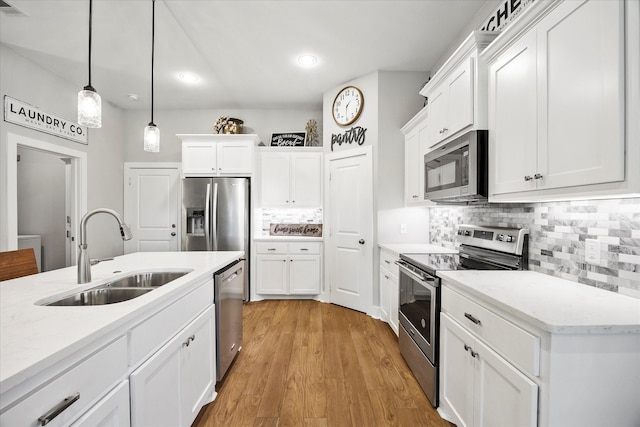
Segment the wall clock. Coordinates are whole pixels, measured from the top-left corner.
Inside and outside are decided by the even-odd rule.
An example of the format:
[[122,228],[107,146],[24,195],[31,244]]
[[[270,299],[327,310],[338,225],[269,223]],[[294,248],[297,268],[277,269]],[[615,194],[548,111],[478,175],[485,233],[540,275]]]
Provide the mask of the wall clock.
[[346,86],[338,92],[333,102],[332,109],[332,115],[336,123],[341,126],[347,126],[355,122],[359,117],[362,111],[364,103],[364,98],[362,92],[354,86]]

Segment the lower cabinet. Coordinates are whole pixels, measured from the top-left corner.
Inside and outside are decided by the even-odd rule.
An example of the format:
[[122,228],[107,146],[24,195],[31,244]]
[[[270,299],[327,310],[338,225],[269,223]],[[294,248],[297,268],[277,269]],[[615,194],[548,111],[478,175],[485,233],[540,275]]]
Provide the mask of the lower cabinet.
[[380,249],[380,265],[379,274],[380,296],[380,302],[381,320],[385,321],[389,324],[397,336],[399,332],[398,328],[399,324],[398,312],[399,308],[399,277],[398,268],[395,262],[398,257],[392,252],[384,249]]
[[320,293],[320,289],[322,269],[322,261],[321,252],[322,244],[318,242],[258,242],[256,246],[256,271],[257,293],[264,295],[316,295]]
[[202,405],[210,400],[215,384],[214,307],[211,306],[188,325],[130,375],[131,391],[131,426],[138,427],[169,425],[177,427],[191,425]]
[[129,381],[125,380],[120,383],[102,399],[74,423],[71,427],[130,427]]
[[441,313],[441,367],[440,376],[441,380],[440,397],[441,403],[456,418],[458,427],[467,426],[537,426],[537,408],[538,386],[508,362],[475,337],[445,313]]

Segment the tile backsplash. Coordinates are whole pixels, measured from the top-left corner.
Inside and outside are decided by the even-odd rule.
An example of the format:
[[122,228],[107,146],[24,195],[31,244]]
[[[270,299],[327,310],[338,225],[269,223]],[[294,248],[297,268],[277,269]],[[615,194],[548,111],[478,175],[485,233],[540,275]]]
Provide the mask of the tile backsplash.
[[[430,208],[430,243],[448,246],[454,241],[457,224],[463,224],[526,228],[530,229],[529,250],[529,270],[559,277],[584,284],[630,295],[640,297],[640,198],[576,201],[520,204],[486,203],[467,206],[439,206]],[[594,239],[600,242],[600,262],[596,265],[585,263],[585,239]]]

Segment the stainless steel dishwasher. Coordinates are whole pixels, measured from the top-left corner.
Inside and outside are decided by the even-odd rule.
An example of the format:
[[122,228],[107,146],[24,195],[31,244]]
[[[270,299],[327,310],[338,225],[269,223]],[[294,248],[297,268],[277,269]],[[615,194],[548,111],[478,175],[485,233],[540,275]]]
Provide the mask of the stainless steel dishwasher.
[[241,260],[217,272],[214,277],[214,298],[216,317],[216,377],[217,381],[221,381],[242,345],[242,320],[245,262]]

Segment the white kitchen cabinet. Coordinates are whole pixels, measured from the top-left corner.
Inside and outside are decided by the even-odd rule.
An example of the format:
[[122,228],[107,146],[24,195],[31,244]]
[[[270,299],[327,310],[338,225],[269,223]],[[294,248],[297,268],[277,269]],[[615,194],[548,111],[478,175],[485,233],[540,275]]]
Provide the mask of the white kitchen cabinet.
[[207,403],[215,385],[214,308],[212,305],[201,314],[131,374],[130,378],[131,388],[131,416],[132,426],[139,427],[158,425],[187,426],[191,425],[203,403]]
[[398,267],[394,262],[399,258],[392,252],[381,248],[380,251],[379,273],[380,295],[380,301],[381,319],[387,322],[397,336],[399,332],[398,326],[399,322],[398,312],[399,306],[399,276]]
[[272,152],[262,151],[260,155],[260,181],[261,207],[285,207],[289,208],[308,207],[322,207],[322,152],[284,152],[280,151]]
[[528,10],[518,24],[508,28],[482,55],[489,67],[489,154],[491,167],[489,171],[489,201],[553,200],[624,193],[637,181],[636,172],[628,169],[638,162],[638,141],[625,133],[636,135],[637,129],[625,122],[636,119],[632,112],[638,95],[629,91],[638,81],[637,73],[628,74],[637,67],[638,39],[624,36],[630,19],[637,23],[637,2],[584,0],[567,2],[541,2]]
[[316,295],[320,293],[322,262],[321,252],[322,244],[318,242],[257,242],[256,247],[256,267],[257,293],[264,295]]
[[182,140],[182,171],[185,176],[246,176],[251,175],[253,167],[253,153],[254,147],[259,141],[257,135],[251,134],[223,134],[201,135],[182,134],[177,136]]
[[444,64],[419,93],[429,99],[429,114],[427,122],[428,146],[432,147],[459,134],[463,131],[487,128],[486,114],[486,64],[479,58],[479,54],[499,33],[474,31],[467,38]]
[[424,155],[428,151],[428,125],[427,127],[428,110],[425,106],[421,111],[408,122],[401,130],[405,135],[405,175],[404,179],[405,201],[405,205],[419,205],[428,203],[424,198]]
[[537,427],[537,408],[538,386],[490,348],[478,339],[446,313],[441,313],[441,380],[440,395],[441,403],[454,417],[458,426],[504,426]]
[[102,399],[74,423],[71,427],[130,427],[129,381],[125,380],[118,385]]

